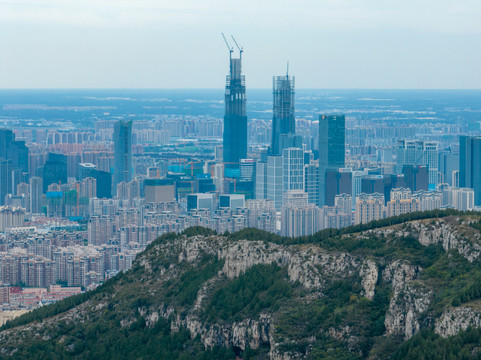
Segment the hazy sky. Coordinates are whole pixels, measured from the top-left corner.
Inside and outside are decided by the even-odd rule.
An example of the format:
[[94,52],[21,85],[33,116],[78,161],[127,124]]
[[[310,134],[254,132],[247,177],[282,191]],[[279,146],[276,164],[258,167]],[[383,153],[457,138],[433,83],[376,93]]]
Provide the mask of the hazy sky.
[[220,33],[233,34],[244,49],[244,71],[248,88],[271,88],[272,76],[285,74],[286,60],[290,62],[290,73],[296,76],[296,88],[481,88],[481,1],[475,0],[218,0],[0,0],[0,88],[223,88],[228,66],[228,52]]

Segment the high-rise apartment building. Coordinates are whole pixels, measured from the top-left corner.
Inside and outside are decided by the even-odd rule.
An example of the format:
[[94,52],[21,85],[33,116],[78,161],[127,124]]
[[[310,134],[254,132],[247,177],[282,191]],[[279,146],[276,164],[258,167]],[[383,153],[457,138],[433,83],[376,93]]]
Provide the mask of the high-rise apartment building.
[[344,168],[345,164],[345,115],[320,115],[319,120],[319,206],[325,206],[326,169],[335,169]]
[[246,96],[245,77],[242,73],[241,69],[242,57],[242,52],[241,48],[239,58],[233,58],[232,54],[234,50],[230,49],[230,71],[226,78],[225,99],[225,110],[223,140],[223,161],[225,165],[225,171],[226,177],[239,177],[240,160],[247,158],[247,126],[246,103]]
[[114,190],[120,182],[131,182],[133,173],[132,162],[132,121],[124,121],[122,120],[115,123],[114,128],[114,133],[113,137],[114,143],[114,165],[115,163],[114,172]]
[[354,223],[357,224],[364,223],[364,224],[374,220],[379,220],[384,218],[384,197],[381,193],[367,194],[361,193],[363,194],[359,194],[356,200],[355,213]]

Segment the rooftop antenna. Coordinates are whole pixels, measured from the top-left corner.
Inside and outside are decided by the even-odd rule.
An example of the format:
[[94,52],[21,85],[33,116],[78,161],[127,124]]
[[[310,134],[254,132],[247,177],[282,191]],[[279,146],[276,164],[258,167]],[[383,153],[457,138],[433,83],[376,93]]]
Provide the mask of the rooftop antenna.
[[232,57],[233,49],[234,48],[230,46],[224,34],[225,33],[221,33],[228,49],[230,54],[230,58]]
[[289,61],[287,61],[287,65],[286,76],[288,79],[289,75],[288,76],[289,69]]
[[231,36],[234,42],[240,53],[240,57],[242,56],[243,48],[240,47],[233,36],[232,34]]

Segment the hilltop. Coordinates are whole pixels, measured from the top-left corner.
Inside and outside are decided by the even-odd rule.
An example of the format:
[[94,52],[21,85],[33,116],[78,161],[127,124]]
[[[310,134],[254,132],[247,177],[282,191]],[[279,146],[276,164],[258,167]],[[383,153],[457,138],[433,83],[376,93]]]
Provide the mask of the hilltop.
[[447,212],[415,215],[421,219],[395,218],[361,227],[353,227],[342,231],[328,230],[306,238],[287,239],[253,229],[247,229],[238,233],[219,235],[204,228],[190,228],[180,235],[166,234],[150,244],[144,252],[138,255],[131,270],[120,274],[95,290],[39,309],[7,323],[0,333],[0,357],[8,359],[105,359],[233,359],[237,356],[244,359],[422,359],[428,352],[431,359],[481,359],[479,344],[481,323],[481,215]]

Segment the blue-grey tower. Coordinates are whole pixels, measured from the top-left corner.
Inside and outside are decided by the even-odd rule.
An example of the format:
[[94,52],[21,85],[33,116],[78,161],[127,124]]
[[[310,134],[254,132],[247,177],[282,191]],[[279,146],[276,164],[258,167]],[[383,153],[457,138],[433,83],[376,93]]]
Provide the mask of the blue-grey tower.
[[345,115],[320,115],[319,120],[319,206],[325,206],[326,170],[331,169],[339,169],[345,166]]
[[133,168],[132,167],[132,121],[128,120],[120,120],[114,124],[114,133],[113,137],[114,143],[114,176],[113,191],[115,194],[117,185],[121,182],[130,182],[132,179]]
[[[295,133],[295,78],[289,75],[287,70],[286,76],[273,76],[273,110],[271,152],[272,155],[282,155],[282,153],[285,141],[288,137],[292,137]],[[297,144],[289,144],[288,147],[294,146]]]
[[224,131],[223,134],[223,159],[226,177],[236,177],[240,176],[240,160],[247,157],[247,127],[246,104],[246,96],[245,77],[242,73],[241,68],[243,49],[238,46],[234,38],[232,37],[239,51],[239,58],[233,58],[233,47],[230,47],[227,41],[224,37],[229,50],[230,60],[230,71],[226,78],[225,101]]
[[474,206],[481,206],[481,137],[477,136],[460,136],[459,141],[460,148],[459,165],[459,187],[474,188]]

